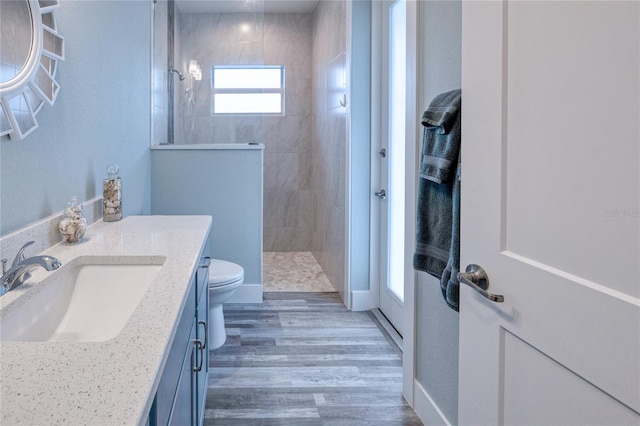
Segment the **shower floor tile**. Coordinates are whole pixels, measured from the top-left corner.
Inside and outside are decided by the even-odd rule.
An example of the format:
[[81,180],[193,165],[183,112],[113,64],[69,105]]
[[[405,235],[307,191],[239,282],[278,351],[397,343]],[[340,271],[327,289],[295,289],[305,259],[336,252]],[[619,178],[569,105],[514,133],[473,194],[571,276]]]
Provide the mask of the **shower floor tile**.
[[311,252],[263,252],[263,284],[265,292],[331,292],[336,291],[330,282]]

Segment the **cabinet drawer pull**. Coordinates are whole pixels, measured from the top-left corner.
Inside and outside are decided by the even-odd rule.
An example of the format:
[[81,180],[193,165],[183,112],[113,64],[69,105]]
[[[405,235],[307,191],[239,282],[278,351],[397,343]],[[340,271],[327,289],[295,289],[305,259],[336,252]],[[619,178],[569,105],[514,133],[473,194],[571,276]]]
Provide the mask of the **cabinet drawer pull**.
[[192,370],[195,372],[199,372],[202,370],[204,357],[203,349],[203,345],[201,341],[199,339],[195,339],[194,342],[196,346],[200,352],[200,358],[199,365]]
[[207,346],[208,336],[207,324],[206,321],[202,320],[199,320],[198,323],[199,325],[203,325],[204,333],[204,339],[203,350],[206,350]]

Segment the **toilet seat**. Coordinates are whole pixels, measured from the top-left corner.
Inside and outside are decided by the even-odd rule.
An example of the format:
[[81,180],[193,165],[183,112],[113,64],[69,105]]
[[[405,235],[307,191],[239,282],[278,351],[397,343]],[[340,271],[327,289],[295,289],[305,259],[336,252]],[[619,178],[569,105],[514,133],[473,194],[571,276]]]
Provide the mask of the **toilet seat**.
[[235,283],[244,279],[244,270],[241,266],[234,263],[218,259],[212,259],[210,265],[209,284],[209,288],[213,288],[227,285]]

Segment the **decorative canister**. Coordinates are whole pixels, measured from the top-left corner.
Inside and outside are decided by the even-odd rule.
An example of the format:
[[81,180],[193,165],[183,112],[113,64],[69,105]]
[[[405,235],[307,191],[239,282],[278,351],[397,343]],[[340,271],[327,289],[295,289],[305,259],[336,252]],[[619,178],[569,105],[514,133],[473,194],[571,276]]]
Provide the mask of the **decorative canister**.
[[77,204],[77,197],[73,196],[64,210],[64,215],[57,226],[65,243],[75,243],[80,241],[83,237],[87,228],[87,221],[82,212],[82,206]]
[[119,167],[116,165],[112,165],[107,168],[108,177],[103,181],[103,221],[110,222],[121,220],[123,216],[122,213],[122,190],[121,179],[117,175],[119,171]]

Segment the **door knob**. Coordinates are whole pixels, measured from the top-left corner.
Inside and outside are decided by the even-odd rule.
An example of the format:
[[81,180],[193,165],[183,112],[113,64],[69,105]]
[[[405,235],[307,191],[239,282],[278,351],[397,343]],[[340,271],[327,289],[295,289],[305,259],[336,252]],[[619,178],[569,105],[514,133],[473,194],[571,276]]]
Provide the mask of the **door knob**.
[[382,200],[384,200],[386,197],[386,193],[384,189],[381,190],[376,192],[373,194]]
[[471,264],[466,267],[465,273],[459,272],[457,276],[458,281],[469,286],[478,292],[484,297],[492,301],[500,303],[505,301],[503,296],[490,293],[487,290],[489,286],[489,278],[484,269],[478,265],[474,264]]

